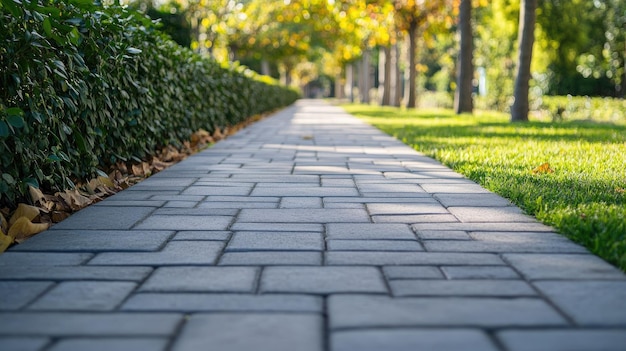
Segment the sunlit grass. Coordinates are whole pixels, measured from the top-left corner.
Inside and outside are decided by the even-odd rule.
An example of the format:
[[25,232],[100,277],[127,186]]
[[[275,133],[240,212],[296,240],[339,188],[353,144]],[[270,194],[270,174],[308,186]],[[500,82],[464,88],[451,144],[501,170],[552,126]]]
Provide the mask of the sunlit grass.
[[[345,109],[423,153],[437,159],[487,188],[509,199],[530,214],[588,248],[593,252],[626,271],[626,123],[612,124],[607,123],[575,122],[550,123],[538,122],[512,124],[508,120],[508,115],[490,112],[478,112],[473,115],[456,116],[449,110],[405,110],[394,108],[359,105],[345,105]],[[554,173],[535,173],[531,170],[547,162]]]

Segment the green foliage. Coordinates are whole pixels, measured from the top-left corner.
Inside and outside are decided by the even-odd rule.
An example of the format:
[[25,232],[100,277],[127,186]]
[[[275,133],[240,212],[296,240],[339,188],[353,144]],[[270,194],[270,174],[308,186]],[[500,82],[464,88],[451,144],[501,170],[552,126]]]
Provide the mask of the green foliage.
[[176,44],[156,31],[151,21],[119,6],[103,7],[84,0],[57,1],[51,0],[29,1],[1,0],[0,17],[0,113],[0,202],[9,203],[26,194],[28,184],[58,190],[74,186],[72,180],[92,177],[101,169],[114,162],[145,158],[158,147],[172,143],[179,144],[196,130],[203,128],[210,131],[240,122],[250,116],[289,104],[297,98],[298,93],[281,87],[270,81],[262,81],[243,67],[223,67],[211,60],[205,59]]
[[[558,123],[531,122],[523,124],[509,124],[507,115],[495,113],[485,113],[472,116],[456,116],[450,110],[435,110],[405,111],[392,108],[382,108],[367,106],[346,106],[347,111],[363,117],[372,124],[425,154],[433,157],[489,189],[506,197],[532,215],[583,245],[596,254],[626,271],[626,141],[626,120],[622,119],[619,123],[592,123],[579,121]],[[548,161],[553,173],[534,174],[532,170]]]

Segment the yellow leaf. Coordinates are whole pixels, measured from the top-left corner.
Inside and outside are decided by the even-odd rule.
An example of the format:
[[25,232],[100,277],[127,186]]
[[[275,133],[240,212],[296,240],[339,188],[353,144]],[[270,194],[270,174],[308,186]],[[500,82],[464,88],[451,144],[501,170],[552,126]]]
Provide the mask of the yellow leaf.
[[96,178],[104,185],[111,188],[114,188],[115,186],[113,182],[109,177],[100,176]]
[[130,167],[132,167],[132,174],[136,176],[143,176],[144,174],[143,168],[141,164],[134,164]]
[[555,170],[551,169],[549,163],[545,163],[537,167],[532,170],[533,174],[538,174],[553,173],[554,171]]
[[1,212],[0,215],[0,234],[6,234],[8,230],[8,223],[2,214]]
[[33,223],[26,217],[21,217],[16,220],[14,224],[10,227],[9,231],[8,236],[14,239],[19,240],[24,239],[48,229],[49,225],[46,223]]
[[18,219],[22,217],[26,217],[30,221],[39,216],[40,213],[39,208],[21,203],[17,205],[18,207],[9,221],[9,225],[12,226]]
[[1,233],[0,234],[0,253],[4,252],[10,245],[13,242],[13,238],[10,237]]
[[35,203],[42,201],[45,198],[43,193],[38,189],[31,186],[29,186],[29,192],[32,200],[34,204]]
[[93,202],[88,197],[84,196],[77,191],[79,190],[67,190],[63,193],[59,193],[59,195],[70,207],[73,211],[79,210],[87,206]]

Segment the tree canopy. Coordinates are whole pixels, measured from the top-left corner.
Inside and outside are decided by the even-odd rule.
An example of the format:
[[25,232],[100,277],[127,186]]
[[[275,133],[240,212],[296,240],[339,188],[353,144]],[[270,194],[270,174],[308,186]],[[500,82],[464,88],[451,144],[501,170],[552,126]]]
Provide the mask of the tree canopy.
[[[185,17],[191,39],[181,43],[222,60],[238,60],[265,74],[298,75],[298,70],[306,70],[310,76],[327,75],[339,78],[346,66],[358,61],[367,52],[398,45],[405,58],[399,64],[412,82],[411,72],[420,76],[416,83],[409,84],[408,90],[429,88],[451,92],[456,89],[457,58],[460,52],[458,32],[460,0],[171,0],[154,3],[139,0],[164,14],[176,14]],[[556,94],[624,96],[625,86],[626,4],[619,0],[538,0],[534,49],[531,67],[531,94]],[[520,2],[513,0],[471,0],[471,24],[473,50],[471,59],[476,69],[482,71],[487,84],[485,100],[489,106],[503,109],[510,105],[515,70]],[[163,19],[165,28],[172,25]],[[474,72],[475,82],[480,77]]]

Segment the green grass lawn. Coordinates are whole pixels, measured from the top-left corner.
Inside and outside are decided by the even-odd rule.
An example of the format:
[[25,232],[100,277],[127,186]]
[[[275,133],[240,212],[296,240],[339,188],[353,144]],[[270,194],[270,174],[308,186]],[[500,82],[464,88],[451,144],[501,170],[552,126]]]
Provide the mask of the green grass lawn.
[[[572,122],[553,123],[537,122],[511,124],[505,114],[486,112],[457,116],[451,110],[405,110],[396,108],[359,105],[344,105],[346,110],[427,155],[433,157],[488,189],[509,199],[529,214],[554,227],[561,233],[582,244],[591,251],[626,271],[626,121],[614,123]],[[552,172],[533,172],[536,167],[548,162]]]

